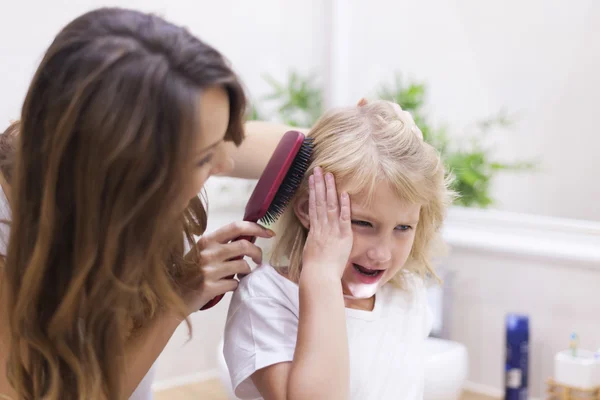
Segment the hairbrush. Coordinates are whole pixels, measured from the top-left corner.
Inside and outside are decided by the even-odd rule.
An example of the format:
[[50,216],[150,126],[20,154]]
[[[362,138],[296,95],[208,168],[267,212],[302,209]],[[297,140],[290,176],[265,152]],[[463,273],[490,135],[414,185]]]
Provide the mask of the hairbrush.
[[[308,168],[313,148],[313,138],[307,138],[303,133],[296,131],[289,131],[284,134],[256,185],[245,208],[244,221],[272,224],[281,216],[300,185]],[[225,295],[218,295],[200,309],[205,310],[215,306]],[[240,236],[233,241],[244,239],[254,243],[257,237]],[[231,260],[240,259],[244,257],[238,257]]]

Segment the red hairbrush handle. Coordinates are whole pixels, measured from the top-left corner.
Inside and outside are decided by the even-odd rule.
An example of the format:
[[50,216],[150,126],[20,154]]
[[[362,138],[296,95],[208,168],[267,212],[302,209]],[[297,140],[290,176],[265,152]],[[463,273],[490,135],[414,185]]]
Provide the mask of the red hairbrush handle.
[[[209,309],[213,307],[221,301],[221,300],[224,296],[224,294],[222,294],[217,296],[212,299],[200,309],[201,311]],[[246,240],[252,243],[254,243],[256,239],[256,237],[250,236],[240,236],[232,241],[232,242],[240,240]],[[243,256],[239,256],[228,260],[226,261],[231,261],[243,259]],[[233,279],[235,275],[231,275],[231,276],[226,277],[226,279]]]

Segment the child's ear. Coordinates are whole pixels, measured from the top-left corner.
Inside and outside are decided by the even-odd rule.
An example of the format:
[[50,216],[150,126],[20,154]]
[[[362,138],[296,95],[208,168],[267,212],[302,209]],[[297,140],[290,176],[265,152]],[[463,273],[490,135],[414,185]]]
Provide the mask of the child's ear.
[[293,208],[295,213],[297,217],[305,228],[309,229],[310,225],[310,221],[308,207],[308,195],[302,196],[296,199],[296,200],[293,204]]

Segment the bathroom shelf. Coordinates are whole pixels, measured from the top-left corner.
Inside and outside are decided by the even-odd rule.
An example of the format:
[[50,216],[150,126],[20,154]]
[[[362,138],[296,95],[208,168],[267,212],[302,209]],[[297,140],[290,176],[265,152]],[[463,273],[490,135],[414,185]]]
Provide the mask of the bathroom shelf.
[[556,382],[551,378],[547,380],[547,400],[600,400],[600,386],[592,389],[583,389],[560,384]]

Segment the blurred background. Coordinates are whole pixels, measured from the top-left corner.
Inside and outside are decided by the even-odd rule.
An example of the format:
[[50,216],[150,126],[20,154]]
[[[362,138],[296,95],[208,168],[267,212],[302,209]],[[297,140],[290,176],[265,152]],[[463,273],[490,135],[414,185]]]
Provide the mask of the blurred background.
[[[452,253],[439,264],[446,284],[431,296],[438,317],[435,336],[466,347],[469,367],[463,385],[471,392],[500,398],[504,387],[504,317],[511,312],[529,315],[531,332],[530,355],[531,395],[542,398],[547,378],[553,376],[554,354],[568,345],[570,333],[577,332],[584,348],[600,349],[600,327],[594,317],[600,308],[600,184],[597,176],[600,171],[598,113],[600,102],[600,1],[592,0],[419,0],[303,0],[208,1],[204,0],[24,0],[14,2],[2,1],[0,19],[0,126],[3,130],[11,119],[17,119],[28,85],[45,49],[62,26],[83,12],[102,6],[119,6],[157,13],[185,27],[226,54],[244,81],[253,105],[252,118],[282,121],[292,125],[309,126],[328,107],[355,104],[361,97],[393,99],[412,112],[428,141],[438,147],[456,178],[455,187],[462,196],[453,207],[444,233]],[[161,390],[219,378],[218,347],[227,310],[228,297],[215,308],[193,316],[194,336],[189,342],[185,326],[180,328],[158,362],[154,388]],[[210,216],[209,230],[240,218],[254,182],[220,178],[209,181]]]

